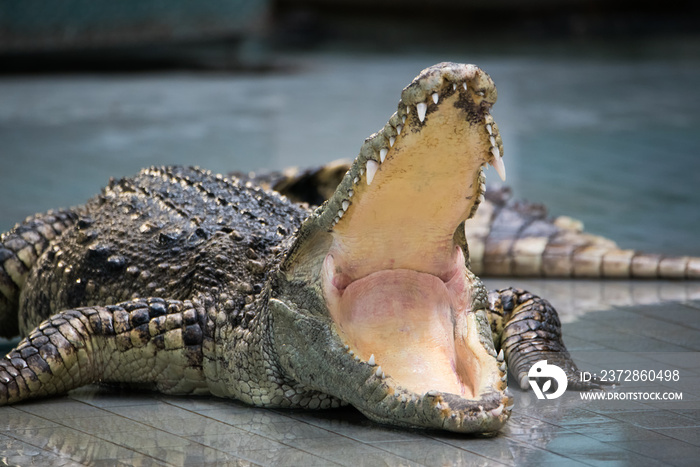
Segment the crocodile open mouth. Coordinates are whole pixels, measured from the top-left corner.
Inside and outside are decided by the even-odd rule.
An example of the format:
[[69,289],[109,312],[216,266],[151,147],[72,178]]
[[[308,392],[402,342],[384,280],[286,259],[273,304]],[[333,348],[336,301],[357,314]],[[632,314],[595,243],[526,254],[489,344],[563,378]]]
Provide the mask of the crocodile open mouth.
[[[475,66],[443,64],[424,70],[403,92],[399,108],[384,129],[368,139],[350,171],[323,211],[333,216],[329,221],[332,240],[321,270],[323,293],[338,335],[343,342],[349,361],[373,368],[373,377],[380,380],[392,413],[413,413],[405,423],[419,425],[416,419],[442,418],[444,427],[461,431],[496,430],[509,414],[513,401],[506,393],[505,362],[495,353],[485,312],[484,288],[466,266],[463,222],[474,213],[484,194],[484,168],[490,162],[504,178],[501,139],[488,110],[495,100],[495,89],[489,77]],[[358,409],[380,422],[384,417],[379,410]],[[423,414],[416,415],[418,405]]]

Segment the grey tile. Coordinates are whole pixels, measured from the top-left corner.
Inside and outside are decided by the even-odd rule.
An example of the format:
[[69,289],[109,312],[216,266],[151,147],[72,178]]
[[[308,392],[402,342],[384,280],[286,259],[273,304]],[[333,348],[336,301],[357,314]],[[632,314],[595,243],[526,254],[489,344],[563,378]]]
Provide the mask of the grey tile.
[[697,460],[700,455],[700,447],[682,441],[671,439],[665,439],[663,440],[627,441],[616,442],[610,443],[616,446],[655,459],[663,461],[674,459],[687,459],[694,458]]
[[166,448],[186,444],[187,440],[179,436],[157,430],[151,430],[128,432],[118,432],[112,433],[108,432],[95,435],[105,442],[117,444],[134,450],[141,451],[146,448],[161,447]]
[[679,414],[667,411],[642,411],[638,412],[622,412],[610,413],[609,416],[618,420],[630,423],[636,426],[649,429],[680,427],[694,427],[698,426],[697,421]]
[[85,433],[98,434],[108,433],[108,434],[125,432],[134,433],[146,431],[153,429],[149,425],[131,420],[114,414],[106,414],[101,416],[77,418],[61,420],[63,425]]
[[257,450],[245,450],[239,451],[235,454],[246,460],[260,465],[280,467],[293,466],[316,466],[339,465],[329,460],[294,448],[286,447],[273,447],[269,449]]
[[194,442],[190,442],[183,440],[180,445],[170,446],[150,446],[139,448],[139,452],[147,456],[172,465],[180,466],[184,466],[204,464],[213,464],[229,462],[240,460],[246,460],[238,456]]
[[89,462],[90,467],[132,467],[136,466],[141,467],[165,467],[169,465],[162,461],[157,460],[147,456],[134,453],[133,455],[118,459],[111,458],[107,459],[91,460]]
[[182,396],[178,397],[174,396],[161,396],[160,400],[168,404],[192,411],[209,410],[223,409],[232,410],[236,409],[245,410],[250,410],[252,407],[239,401],[231,399],[212,397],[192,397]]
[[54,422],[44,417],[25,412],[14,407],[8,406],[0,407],[0,431],[9,431],[25,429],[51,427],[58,425]]
[[272,440],[283,442],[298,439],[312,438],[316,439],[325,438],[333,438],[338,436],[338,434],[300,421],[291,421],[287,422],[265,423],[258,422],[239,426],[241,430],[259,435]]
[[[359,466],[368,467],[383,467],[387,466],[406,467],[418,467],[423,465],[394,454],[379,450],[358,453],[343,451],[337,451],[331,448],[324,453],[319,453],[323,458],[336,464],[348,467],[355,467]],[[487,465],[485,464],[474,464],[476,465]]]
[[651,440],[666,439],[666,436],[660,433],[633,425],[629,423],[613,421],[602,423],[593,423],[578,425],[567,425],[567,429],[574,433],[576,433],[604,442],[639,440]]
[[7,465],[12,466],[33,467],[60,466],[73,467],[79,465],[77,462],[69,458],[64,457],[45,451],[41,451],[34,454],[10,453],[3,453],[3,462]]
[[263,424],[286,423],[294,420],[289,417],[270,410],[249,407],[243,410],[237,407],[222,407],[221,409],[203,410],[199,410],[197,414],[237,427],[258,423]]
[[297,412],[292,415],[293,418],[340,435],[359,441],[366,442],[389,441],[398,441],[414,439],[423,436],[415,432],[395,427],[380,425],[372,422],[354,410],[337,411],[317,412],[313,411],[303,412]]
[[421,465],[414,461],[368,444],[344,437],[339,436],[334,438],[312,439],[301,439],[285,441],[285,444],[295,448],[323,458],[329,461],[342,465],[355,467],[359,465],[391,465],[406,466]]
[[680,459],[673,459],[665,461],[667,465],[678,467],[696,467],[698,462],[697,456],[692,458]]
[[144,420],[142,425],[173,434],[187,436],[189,437],[194,436],[212,435],[230,433],[241,433],[242,431],[228,423],[224,423],[220,421],[194,413],[190,413],[185,416],[179,416],[175,418],[169,418],[149,420]]
[[19,430],[13,432],[12,437],[26,443],[43,449],[56,450],[60,452],[66,450],[70,451],[75,447],[95,442],[95,438],[82,432],[67,427],[59,426],[54,427]]
[[240,451],[245,451],[277,449],[285,447],[283,444],[256,434],[244,432],[237,433],[230,433],[190,436],[189,435],[188,439],[206,446],[208,446],[227,453],[236,453]]
[[[423,440],[374,443],[373,446],[379,449],[389,452],[418,463],[422,465],[470,465],[476,463],[484,462],[486,458],[479,454],[447,444],[438,441],[422,439]],[[490,458],[491,462],[495,465],[501,464],[492,458]]]
[[129,405],[105,407],[104,412],[113,414],[139,422],[152,422],[155,420],[178,419],[186,419],[194,416],[191,412],[171,405],[161,401],[153,401],[153,403],[144,405]]
[[67,397],[54,398],[28,401],[16,407],[20,411],[24,412],[52,420],[63,420],[69,418],[81,418],[105,415],[105,412],[101,409],[79,401],[73,400]]
[[0,453],[4,453],[5,455],[12,453],[15,455],[19,455],[31,457],[42,453],[42,449],[11,437],[4,435],[0,435]]
[[657,428],[653,430],[655,432],[665,436],[691,444],[696,446],[700,446],[700,429],[696,428],[687,428]]
[[583,462],[596,464],[604,462],[618,463],[629,463],[631,458],[638,457],[629,451],[612,443],[605,443],[586,436],[575,433],[560,433],[547,444],[546,450]]
[[260,464],[251,462],[251,461],[243,459],[218,459],[218,460],[198,462],[188,464],[188,466],[195,467],[245,467],[258,466],[262,464]]
[[481,438],[470,436],[462,436],[455,434],[442,434],[440,435],[431,435],[431,438],[441,442],[481,456],[494,461],[507,465],[516,465],[516,461],[511,448],[513,441],[500,434],[492,438]]

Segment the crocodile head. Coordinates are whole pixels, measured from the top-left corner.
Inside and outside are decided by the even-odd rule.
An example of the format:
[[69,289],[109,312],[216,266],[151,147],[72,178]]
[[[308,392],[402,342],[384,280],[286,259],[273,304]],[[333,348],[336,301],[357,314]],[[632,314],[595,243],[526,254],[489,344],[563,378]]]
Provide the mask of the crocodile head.
[[484,167],[490,163],[504,176],[501,138],[489,111],[497,96],[491,77],[475,66],[444,63],[423,70],[403,91],[398,109],[383,129],[366,140],[358,156],[331,198],[305,221],[278,272],[270,301],[272,337],[279,363],[286,373],[307,387],[330,394],[350,404],[375,421],[404,426],[445,429],[454,431],[489,433],[497,431],[508,418],[513,399],[506,392],[505,363],[496,354],[486,313],[486,292],[478,278],[469,271],[464,221],[473,215],[484,195]]

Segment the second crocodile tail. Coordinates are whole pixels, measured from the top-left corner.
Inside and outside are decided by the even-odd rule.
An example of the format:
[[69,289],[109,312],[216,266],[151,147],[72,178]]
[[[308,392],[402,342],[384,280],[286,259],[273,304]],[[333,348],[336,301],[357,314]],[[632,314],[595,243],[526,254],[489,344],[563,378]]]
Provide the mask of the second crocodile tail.
[[584,232],[582,223],[568,217],[562,216],[553,220],[547,218],[545,208],[541,205],[526,203],[508,203],[509,192],[502,190],[491,190],[477,212],[475,218],[468,221],[466,228],[472,269],[475,273],[491,276],[545,277],[574,278],[614,278],[683,279],[700,279],[700,258],[687,256],[667,256],[620,249],[615,242],[603,237]]

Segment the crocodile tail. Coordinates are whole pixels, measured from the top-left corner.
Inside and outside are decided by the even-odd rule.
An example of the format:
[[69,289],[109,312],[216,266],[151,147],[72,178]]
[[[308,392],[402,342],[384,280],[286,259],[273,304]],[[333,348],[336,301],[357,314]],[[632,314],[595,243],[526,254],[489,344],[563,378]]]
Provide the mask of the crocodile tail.
[[77,215],[70,211],[49,211],[48,213],[30,217],[22,223],[17,225],[10,231],[0,235],[0,337],[13,337],[19,334],[18,321],[18,307],[20,292],[32,267],[53,239],[60,235],[63,231],[75,222]]
[[509,203],[510,192],[506,189],[487,191],[487,198],[480,206],[474,218],[467,221],[465,228],[470,252],[471,268],[475,273],[492,276],[545,277],[572,278],[617,278],[700,279],[700,258],[686,256],[680,257],[667,256],[620,249],[615,242],[606,238],[584,232],[582,222],[564,216],[554,219],[548,218],[544,206],[530,203]]

